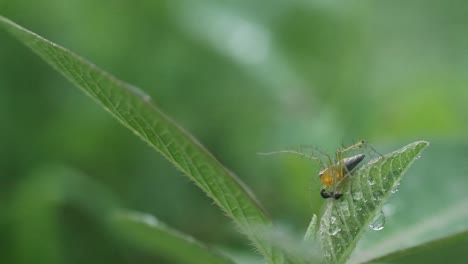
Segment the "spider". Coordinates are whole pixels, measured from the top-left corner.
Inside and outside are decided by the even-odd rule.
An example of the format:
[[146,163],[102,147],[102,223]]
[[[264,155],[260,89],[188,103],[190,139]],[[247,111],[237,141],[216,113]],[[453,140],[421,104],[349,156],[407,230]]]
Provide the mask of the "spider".
[[320,191],[320,195],[325,199],[330,198],[339,199],[343,194],[339,191],[342,187],[342,183],[352,172],[361,161],[365,158],[365,154],[359,154],[349,157],[344,158],[343,154],[349,151],[359,149],[366,145],[365,141],[360,141],[350,146],[341,148],[336,151],[335,162],[326,154],[319,152],[328,158],[328,167],[318,157],[312,156],[299,152],[291,150],[286,150],[263,153],[257,153],[261,155],[267,155],[287,153],[298,155],[317,161],[321,169],[318,175],[323,185]]

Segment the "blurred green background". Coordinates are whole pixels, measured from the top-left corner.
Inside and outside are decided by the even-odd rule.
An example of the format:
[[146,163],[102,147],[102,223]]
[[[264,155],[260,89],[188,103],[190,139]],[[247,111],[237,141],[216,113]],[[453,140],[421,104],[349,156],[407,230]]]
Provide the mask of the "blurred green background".
[[[47,0],[42,1],[0,0],[0,14],[87,58],[116,76],[145,90],[159,107],[199,139],[222,162],[250,186],[275,221],[299,232],[304,232],[312,213],[318,213],[323,202],[318,194],[319,186],[314,163],[295,157],[257,157],[258,152],[312,145],[331,153],[340,145],[363,139],[368,140],[374,148],[384,153],[416,140],[428,140],[432,144],[409,172],[393,202],[384,231],[374,232],[366,239],[371,243],[417,224],[429,217],[447,216],[446,208],[458,208],[449,225],[440,219],[442,227],[428,235],[424,231],[419,242],[468,229],[468,224],[463,221],[468,215],[467,201],[468,175],[468,3],[464,1],[266,1],[248,0],[226,1],[204,0],[137,1]],[[0,244],[1,263],[102,263],[171,263],[166,259],[152,255],[110,234],[97,217],[85,211],[86,206],[68,202],[56,181],[67,179],[63,167],[74,169],[104,190],[124,207],[153,214],[166,223],[207,243],[227,249],[235,255],[251,254],[252,248],[214,204],[177,170],[26,48],[0,30]],[[91,205],[104,198],[77,184],[75,190],[87,198]]]

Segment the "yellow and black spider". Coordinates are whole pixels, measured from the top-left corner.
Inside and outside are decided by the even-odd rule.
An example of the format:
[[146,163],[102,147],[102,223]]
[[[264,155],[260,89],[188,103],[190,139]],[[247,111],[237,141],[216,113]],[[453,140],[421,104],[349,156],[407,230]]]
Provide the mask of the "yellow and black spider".
[[319,177],[323,185],[320,191],[320,195],[324,198],[331,198],[338,199],[343,195],[340,191],[343,185],[344,180],[349,176],[360,162],[365,158],[365,154],[359,154],[349,157],[344,158],[343,153],[361,148],[367,144],[363,141],[360,141],[350,146],[341,148],[336,151],[335,162],[327,155],[319,151],[328,158],[328,166],[325,165],[320,158],[291,150],[286,150],[263,153],[258,153],[261,155],[267,155],[287,153],[298,155],[317,161],[321,169],[319,173]]

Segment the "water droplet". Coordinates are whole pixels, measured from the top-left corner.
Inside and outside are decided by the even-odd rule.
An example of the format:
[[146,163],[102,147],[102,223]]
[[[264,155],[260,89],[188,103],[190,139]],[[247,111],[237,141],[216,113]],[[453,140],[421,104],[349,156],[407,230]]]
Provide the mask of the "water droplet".
[[375,179],[373,177],[369,177],[368,180],[368,184],[372,186],[373,185],[376,183]]
[[352,193],[353,200],[359,201],[358,200],[362,199],[363,195],[364,194],[360,191],[357,191]]
[[330,221],[331,219],[331,224],[334,224],[336,221],[336,217],[332,216],[331,215]]
[[385,224],[385,216],[381,210],[372,220],[369,226],[372,230],[379,231],[383,229]]
[[329,235],[334,236],[338,234],[341,230],[337,225],[332,225],[328,231],[329,231]]
[[383,198],[384,195],[383,192],[379,191],[374,191],[373,194],[373,200],[377,200],[377,201]]
[[392,193],[396,193],[398,190],[400,184],[399,180],[393,187],[391,190]]
[[414,158],[417,159],[418,159],[422,156],[420,155],[418,155]]

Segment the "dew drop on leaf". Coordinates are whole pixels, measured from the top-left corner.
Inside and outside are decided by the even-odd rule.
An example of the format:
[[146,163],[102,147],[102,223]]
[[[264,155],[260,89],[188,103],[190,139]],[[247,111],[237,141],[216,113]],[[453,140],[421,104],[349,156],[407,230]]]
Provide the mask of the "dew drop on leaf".
[[396,193],[398,190],[400,183],[401,182],[397,182],[393,187],[391,190],[391,193]]
[[373,200],[377,201],[382,199],[384,195],[382,191],[374,191],[373,194]]
[[341,227],[340,229],[337,225],[331,225],[329,231],[329,235],[333,236],[337,234],[338,234],[339,231],[341,231]]
[[376,231],[379,231],[383,229],[385,224],[385,216],[383,212],[381,210],[371,221],[371,222],[369,225],[370,228]]
[[369,177],[368,180],[368,184],[372,186],[373,185],[376,183],[375,179],[373,177]]
[[352,193],[353,200],[359,201],[358,200],[362,199],[363,195],[364,194],[360,191],[357,191]]

